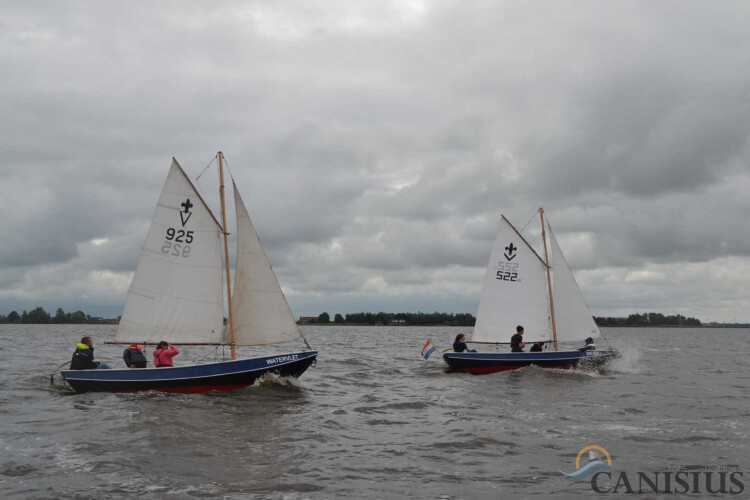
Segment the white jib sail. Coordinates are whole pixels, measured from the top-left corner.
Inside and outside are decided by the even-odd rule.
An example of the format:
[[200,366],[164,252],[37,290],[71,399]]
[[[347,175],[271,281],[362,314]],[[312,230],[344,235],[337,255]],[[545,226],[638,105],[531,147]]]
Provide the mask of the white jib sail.
[[177,343],[217,343],[223,340],[223,306],[220,226],[174,158],[154,214],[128,294],[115,339],[119,342],[153,342],[164,341]]
[[233,182],[237,222],[237,250],[233,297],[233,311],[236,345],[257,345],[277,343],[299,338],[300,334],[291,311],[264,250],[237,188]]
[[547,224],[549,237],[551,244],[551,267],[553,271],[553,295],[557,338],[559,342],[572,341],[582,341],[589,337],[600,337],[600,332],[594,320],[581,291],[573,275],[550,227]]
[[503,217],[498,226],[496,237],[485,276],[473,336],[473,341],[492,342],[509,342],[512,335],[516,334],[516,325],[524,326],[524,342],[551,340],[548,295],[545,264],[521,236],[516,231],[507,220]]

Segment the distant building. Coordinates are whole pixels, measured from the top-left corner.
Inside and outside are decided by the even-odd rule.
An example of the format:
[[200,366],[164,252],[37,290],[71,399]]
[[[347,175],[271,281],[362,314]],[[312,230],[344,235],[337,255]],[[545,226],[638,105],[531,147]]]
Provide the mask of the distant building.
[[306,324],[310,324],[319,323],[319,318],[316,316],[312,317],[300,317],[296,324],[298,324],[302,325]]
[[405,319],[392,319],[389,324],[392,326],[405,326],[407,323]]

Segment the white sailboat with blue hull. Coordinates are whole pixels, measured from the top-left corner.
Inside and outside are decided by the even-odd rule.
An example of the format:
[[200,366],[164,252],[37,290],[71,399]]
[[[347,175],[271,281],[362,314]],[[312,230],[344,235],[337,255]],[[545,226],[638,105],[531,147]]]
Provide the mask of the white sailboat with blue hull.
[[[544,259],[504,216],[499,223],[485,278],[472,339],[477,344],[506,344],[518,325],[523,325],[525,331],[524,340],[528,346],[534,343],[547,346],[546,350],[535,352],[444,352],[444,359],[451,369],[476,374],[492,373],[535,365],[547,368],[573,368],[583,365],[596,367],[617,356],[617,352],[611,349],[596,349],[591,342],[587,348],[559,350],[560,343],[593,339],[601,335],[544,214],[540,207]],[[547,238],[550,244],[551,258],[548,252]]]
[[[182,345],[231,345],[232,360],[166,368],[128,369],[61,370],[62,376],[76,392],[103,391],[109,392],[156,391],[197,393],[212,391],[229,391],[250,385],[267,373],[298,377],[317,360],[317,351],[311,349],[305,340],[306,350],[248,359],[236,359],[236,347],[276,344],[302,338],[280,286],[234,182],[233,188],[237,220],[237,244],[234,289],[230,288],[229,253],[227,242],[222,153],[218,153],[223,225],[219,223],[181,167],[174,158],[155,211],[127,297],[125,307],[115,337],[115,343],[156,344],[161,341]],[[229,314],[224,326],[223,282],[226,278]]]

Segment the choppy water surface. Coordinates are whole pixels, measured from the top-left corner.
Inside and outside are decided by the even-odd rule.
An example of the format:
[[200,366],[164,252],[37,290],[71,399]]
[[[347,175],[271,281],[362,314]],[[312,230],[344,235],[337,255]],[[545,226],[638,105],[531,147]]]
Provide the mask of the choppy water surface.
[[[439,355],[425,363],[418,354],[428,336],[441,347],[448,347],[459,328],[309,327],[303,331],[320,353],[318,365],[296,382],[270,381],[231,394],[185,395],[151,393],[74,395],[62,386],[50,387],[48,374],[71,355],[75,343],[85,334],[95,337],[97,360],[120,365],[122,346],[102,345],[114,336],[113,326],[24,326],[0,325],[0,490],[5,498],[261,498],[282,499],[377,498],[595,498],[588,483],[567,484],[559,471],[574,472],[577,451],[593,443],[611,452],[614,470],[659,471],[687,464],[724,463],[750,470],[750,373],[746,364],[750,331],[737,329],[604,329],[605,336],[625,354],[606,374],[596,374],[528,369],[482,376],[446,373]],[[179,364],[200,359],[208,351],[193,346],[175,359]],[[275,347],[240,351],[244,356],[282,350]]]

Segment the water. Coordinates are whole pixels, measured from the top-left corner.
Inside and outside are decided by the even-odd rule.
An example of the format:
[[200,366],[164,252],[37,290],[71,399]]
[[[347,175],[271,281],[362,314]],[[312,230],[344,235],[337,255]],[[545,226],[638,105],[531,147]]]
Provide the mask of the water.
[[[48,373],[71,356],[74,344],[84,335],[94,336],[97,360],[120,366],[122,347],[101,344],[115,335],[113,326],[0,325],[0,488],[4,498],[33,499],[169,498],[292,499],[385,498],[497,499],[502,498],[592,498],[590,483],[567,484],[559,471],[574,472],[577,451],[593,443],[611,452],[614,470],[660,471],[686,464],[738,464],[746,471],[750,466],[750,377],[745,356],[750,348],[749,329],[604,329],[605,336],[625,354],[607,373],[597,374],[530,369],[480,376],[446,373],[439,355],[425,363],[418,355],[427,337],[447,348],[460,328],[308,327],[303,332],[320,351],[319,362],[296,383],[277,379],[231,394],[189,395],[149,393],[75,395],[59,385],[51,388]],[[178,364],[198,359],[207,352],[193,346],[175,359]],[[279,352],[273,346],[260,352]]]

